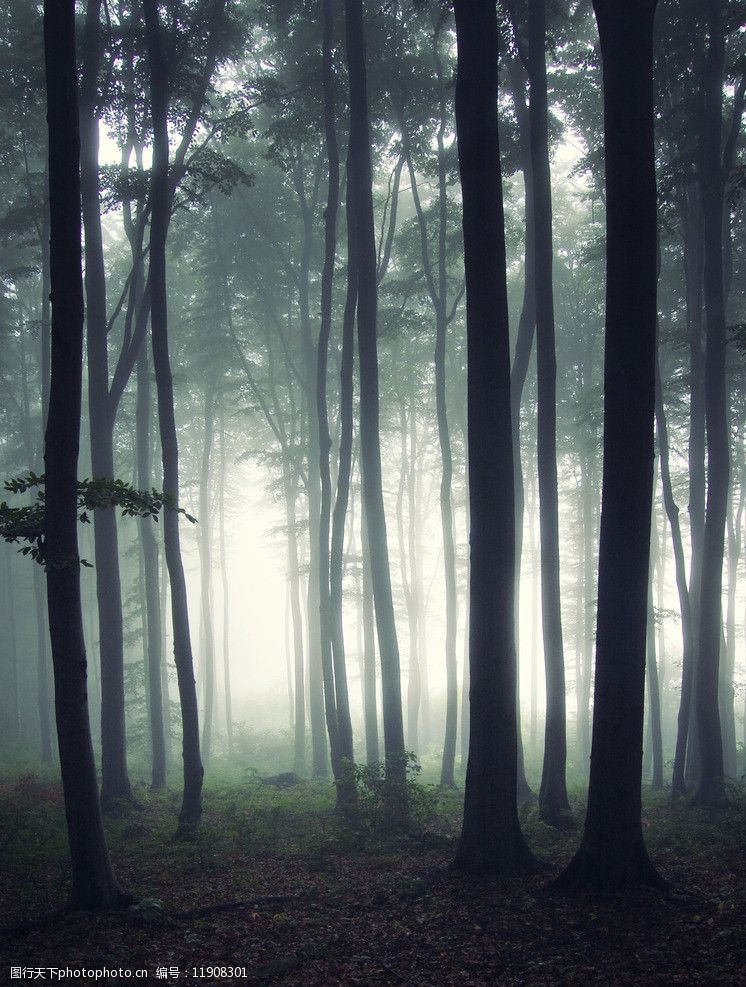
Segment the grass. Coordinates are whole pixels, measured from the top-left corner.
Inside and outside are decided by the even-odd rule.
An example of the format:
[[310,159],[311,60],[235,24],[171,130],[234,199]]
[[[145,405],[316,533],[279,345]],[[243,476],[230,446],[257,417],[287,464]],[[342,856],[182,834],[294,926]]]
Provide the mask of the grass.
[[[743,921],[746,911],[743,872],[746,820],[744,788],[734,788],[728,809],[714,818],[665,793],[644,795],[644,829],[652,857],[675,891],[668,900],[643,889],[624,899],[559,899],[542,894],[546,879],[571,856],[581,829],[556,831],[541,823],[533,805],[521,808],[522,824],[532,849],[551,866],[545,875],[524,880],[474,881],[449,871],[459,829],[462,792],[442,792],[433,784],[415,781],[411,790],[415,808],[410,832],[387,834],[381,827],[376,784],[362,788],[363,813],[357,826],[347,825],[333,810],[333,788],[328,783],[306,782],[286,790],[264,784],[253,771],[208,774],[201,831],[193,844],[172,841],[180,793],[135,789],[142,808],[105,821],[113,859],[121,883],[141,900],[137,906],[119,916],[72,916],[43,930],[10,937],[8,960],[33,965],[62,963],[147,968],[153,980],[158,964],[175,965],[184,971],[210,963],[240,966],[246,973],[234,982],[305,984],[423,984],[686,983],[739,983],[744,963]],[[0,782],[0,904],[6,923],[19,923],[58,908],[64,901],[69,881],[62,795],[57,781],[29,774]],[[584,793],[576,788],[570,797],[577,820],[582,821]],[[223,982],[183,973],[180,983]],[[236,907],[209,912],[209,908],[233,903]]]

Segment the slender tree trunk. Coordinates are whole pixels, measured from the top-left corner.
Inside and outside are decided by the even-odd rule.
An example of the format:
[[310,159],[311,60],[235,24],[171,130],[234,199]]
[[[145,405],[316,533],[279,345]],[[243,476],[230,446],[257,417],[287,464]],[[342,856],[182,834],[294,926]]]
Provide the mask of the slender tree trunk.
[[47,561],[48,610],[54,674],[57,730],[72,870],[71,907],[94,911],[120,907],[128,901],[118,885],[111,866],[102,822],[88,716],[85,647],[83,633],[77,530],[77,473],[82,396],[83,314],[77,72],[75,53],[75,12],[73,0],[46,0],[44,7],[44,42],[49,139],[49,161],[52,323],[51,344],[51,380],[44,455],[46,482],[44,555]]
[[209,761],[212,751],[212,737],[216,692],[214,628],[213,623],[212,561],[212,528],[210,484],[214,438],[214,392],[212,384],[208,383],[205,395],[203,447],[199,489],[199,530],[201,582],[200,603],[201,621],[203,630],[204,706],[201,749],[205,761]]
[[379,425],[379,389],[378,385],[376,257],[372,194],[372,181],[362,0],[345,0],[346,28],[346,50],[350,95],[350,129],[348,159],[349,195],[353,210],[358,272],[358,303],[357,314],[360,375],[360,429],[362,482],[368,532],[368,542],[382,673],[384,733],[389,808],[394,822],[406,815],[406,773],[399,656],[390,573],[382,483]]
[[[151,784],[154,789],[163,789],[166,783],[166,746],[163,713],[162,670],[164,658],[161,648],[161,613],[158,565],[158,548],[152,520],[145,518],[138,520],[144,581],[146,620],[146,664],[149,687],[148,692],[150,737],[152,758]],[[137,395],[136,418],[137,462],[138,487],[142,490],[150,490],[152,486],[151,451],[151,392],[149,362],[146,348],[142,346],[137,361]]]
[[[525,97],[527,82],[525,71],[518,58],[511,58],[508,62],[509,77],[519,133],[519,146],[523,176],[525,205],[524,232],[524,290],[511,375],[511,413],[514,460],[516,550],[515,605],[516,627],[520,627],[520,589],[523,547],[525,495],[521,447],[521,406],[533,343],[536,323],[536,259],[535,236],[534,175],[531,147],[529,112]],[[520,676],[516,675],[517,746],[518,756],[518,803],[532,801],[535,797],[525,777],[520,702]],[[520,669],[519,652],[520,642],[517,637],[516,665]]]
[[[704,260],[701,197],[697,183],[692,183],[688,190],[685,222],[684,254],[690,358],[690,418],[688,459],[689,481],[689,514],[691,553],[689,577],[690,608],[692,625],[691,686],[685,691],[682,685],[682,710],[680,717],[686,714],[687,722],[684,773],[686,783],[690,788],[696,783],[699,767],[699,747],[696,717],[696,684],[698,657],[700,594],[705,517],[705,365],[702,343],[703,275]],[[683,707],[685,699],[688,705]]]
[[603,64],[607,229],[606,252],[606,320],[604,373],[604,451],[599,567],[595,691],[590,780],[585,828],[579,850],[556,884],[567,889],[583,885],[614,887],[637,882],[659,883],[644,843],[641,821],[641,787],[650,524],[653,486],[657,249],[653,93],[653,25],[656,0],[637,0],[621,6],[612,0],[594,0]]
[[375,622],[372,579],[370,568],[370,557],[365,509],[365,505],[363,500],[361,516],[362,591],[364,670],[364,716],[366,743],[366,759],[369,766],[380,764],[378,729],[377,691],[375,655]]
[[[225,715],[229,758],[232,758],[234,738],[233,731],[232,696],[230,658],[230,588],[227,562],[225,493],[227,477],[226,442],[223,408],[221,404],[220,435],[219,521],[219,544],[223,610],[222,615],[222,639]],[[292,696],[291,674],[288,666],[288,682]]]
[[[91,468],[94,478],[114,479],[113,417],[109,393],[106,286],[99,194],[98,86],[102,45],[100,21],[101,0],[88,0],[83,43],[83,71],[81,87],[81,188],[83,221],[85,232],[85,270],[89,421],[91,444]],[[99,622],[101,689],[102,805],[106,811],[119,798],[131,799],[131,789],[127,770],[124,689],[123,623],[116,514],[113,506],[94,510],[95,569]]]
[[[646,673],[649,704],[649,719],[652,760],[652,771],[651,786],[654,791],[663,789],[663,757],[661,723],[660,687],[657,663],[655,613],[653,602],[653,579],[656,561],[657,545],[657,532],[651,539],[650,570],[648,580],[648,606],[646,656]],[[655,514],[653,510],[651,528],[656,525]]]
[[706,320],[705,403],[707,450],[707,494],[699,603],[698,656],[696,680],[696,705],[700,750],[700,771],[696,799],[699,804],[712,805],[724,799],[722,738],[718,704],[718,679],[722,625],[722,575],[729,476],[729,442],[727,414],[725,363],[726,336],[723,282],[723,256],[722,225],[724,186],[721,163],[722,97],[725,52],[723,0],[708,0],[706,7],[709,34],[704,81],[704,107],[700,148],[700,177],[704,223],[704,293]]
[[189,625],[186,585],[180,547],[178,503],[179,491],[179,464],[172,375],[169,355],[166,274],[166,243],[169,219],[168,69],[156,0],[143,0],[150,71],[151,107],[154,134],[153,143],[149,272],[153,361],[156,380],[163,469],[163,492],[171,501],[171,508],[166,510],[163,519],[164,543],[170,584],[174,649],[182,718],[182,750],[184,770],[184,790],[177,835],[187,836],[195,830],[201,818],[203,769],[200,752],[198,708]]
[[692,615],[683,544],[679,520],[679,510],[674,499],[671,478],[668,430],[662,395],[662,383],[658,361],[656,367],[656,423],[660,455],[663,498],[671,532],[682,629],[683,645],[681,695],[678,714],[676,742],[672,776],[672,791],[674,795],[684,795],[686,790],[685,777],[685,761],[688,739],[693,677],[694,648]]
[[558,488],[556,441],[556,365],[553,289],[552,210],[548,130],[548,105],[545,55],[546,35],[546,13],[544,0],[529,0],[528,27],[529,40],[530,130],[534,186],[537,368],[538,396],[537,427],[537,457],[540,517],[542,615],[547,701],[543,768],[538,807],[543,820],[555,825],[560,824],[570,811],[566,788],[566,725],[564,657],[561,612]]
[[495,5],[488,0],[454,0],[457,42],[456,122],[463,205],[468,363],[468,404],[470,540],[470,731],[463,824],[455,865],[468,872],[529,872],[536,866],[521,832],[517,811],[517,744],[515,614],[515,498],[510,396],[510,359],[502,185],[497,120],[498,29]]
[[[353,741],[341,623],[341,571],[334,575],[339,581],[335,589],[335,614],[332,616],[330,534],[332,503],[332,492],[330,460],[332,442],[329,430],[327,403],[327,377],[329,342],[332,318],[333,282],[337,236],[337,218],[339,206],[339,154],[336,131],[333,57],[334,41],[333,0],[322,0],[322,78],[325,143],[328,166],[328,190],[325,212],[324,260],[321,282],[321,314],[316,366],[316,407],[318,419],[320,491],[319,558],[321,644],[328,726],[338,804],[346,809],[356,802]],[[344,512],[337,519],[335,565],[339,568],[343,554],[344,522],[349,485],[352,440],[351,417],[346,415],[345,452],[347,459],[341,481],[348,486],[343,492]],[[342,468],[340,451],[340,474]]]
[[288,559],[287,566],[287,577],[289,585],[293,635],[295,699],[294,770],[300,774],[304,774],[306,767],[305,681],[303,620],[301,604],[300,566],[298,552],[296,508],[296,485],[291,478],[291,466],[286,463],[284,467]]

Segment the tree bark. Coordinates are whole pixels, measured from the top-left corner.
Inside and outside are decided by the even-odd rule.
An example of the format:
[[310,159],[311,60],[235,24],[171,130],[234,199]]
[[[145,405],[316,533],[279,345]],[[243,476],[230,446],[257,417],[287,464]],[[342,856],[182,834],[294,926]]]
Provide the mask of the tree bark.
[[199,488],[199,505],[200,520],[199,531],[201,588],[200,593],[200,608],[203,636],[204,699],[201,749],[205,761],[209,761],[212,751],[212,738],[216,693],[214,628],[213,621],[212,562],[212,527],[210,485],[213,446],[214,442],[214,392],[212,383],[208,382],[205,393],[203,446]]
[[143,0],[150,73],[153,144],[149,273],[153,362],[156,379],[163,471],[163,492],[171,501],[171,508],[166,510],[163,519],[164,543],[170,585],[174,650],[181,708],[184,788],[177,835],[189,836],[197,827],[201,818],[203,769],[200,752],[198,708],[189,625],[186,586],[180,548],[178,503],[179,489],[179,464],[172,375],[169,355],[166,277],[166,243],[169,220],[168,65],[162,37],[157,0]]
[[46,0],[44,7],[44,43],[49,136],[50,256],[52,311],[51,380],[44,455],[46,482],[44,555],[47,566],[48,610],[54,674],[57,730],[72,870],[71,907],[95,911],[120,907],[128,901],[118,885],[111,866],[102,822],[88,716],[86,673],[87,666],[83,631],[77,532],[77,473],[82,397],[83,313],[83,288],[81,262],[80,161],[78,88],[75,49],[75,10],[73,0]]
[[[351,414],[345,414],[344,450],[340,449],[339,485],[344,487],[335,507],[335,606],[332,614],[332,582],[330,536],[332,504],[332,487],[330,461],[332,441],[329,431],[327,396],[328,353],[332,318],[333,282],[337,236],[337,218],[339,206],[339,153],[336,131],[333,57],[334,41],[333,0],[322,0],[322,79],[325,143],[328,167],[328,186],[326,207],[324,213],[324,261],[321,280],[321,313],[316,366],[316,402],[319,438],[320,510],[319,541],[320,619],[322,658],[325,668],[325,693],[333,769],[339,807],[347,809],[356,802],[353,743],[342,629],[341,565],[343,554],[344,523],[348,498],[352,443]],[[351,354],[346,354],[349,365]]]
[[470,541],[470,729],[463,826],[454,866],[468,872],[526,873],[536,866],[521,832],[517,811],[517,746],[515,614],[515,494],[510,398],[510,361],[504,223],[497,115],[498,30],[495,5],[489,0],[454,0],[457,41],[456,122],[463,204],[468,364],[468,405]]
[[[157,790],[166,786],[166,747],[163,710],[162,671],[164,656],[161,648],[162,622],[158,566],[158,548],[152,520],[146,517],[138,521],[143,568],[146,618],[148,691],[149,717],[152,763],[151,768],[151,786]],[[136,442],[137,450],[137,479],[139,490],[150,490],[152,486],[151,445],[151,392],[149,363],[146,347],[141,347],[137,362]]]
[[566,787],[566,714],[564,657],[561,610],[558,487],[556,441],[556,360],[552,269],[553,265],[551,184],[549,158],[547,78],[545,56],[546,34],[545,0],[529,0],[528,15],[530,101],[530,135],[534,190],[537,368],[538,401],[537,416],[537,448],[541,565],[542,615],[547,700],[544,753],[539,805],[540,817],[554,826],[566,821],[570,811]]
[[698,651],[696,682],[696,708],[700,750],[700,773],[695,799],[699,804],[712,805],[724,800],[722,739],[718,703],[718,677],[722,628],[722,575],[729,476],[729,437],[728,433],[725,366],[726,335],[723,281],[723,254],[722,227],[724,184],[721,163],[722,98],[725,52],[722,0],[708,0],[706,8],[709,34],[704,81],[704,99],[699,168],[704,228],[704,292],[706,327],[705,381],[705,412],[707,451],[707,490],[699,606]]
[[377,335],[377,285],[375,235],[373,211],[370,134],[369,127],[362,0],[345,0],[346,28],[346,51],[350,96],[350,128],[348,158],[348,183],[354,218],[358,275],[357,323],[360,376],[360,431],[363,498],[365,503],[371,573],[382,672],[384,735],[388,803],[393,822],[401,822],[406,814],[406,768],[401,693],[399,649],[396,630],[383,499],[379,425],[379,401]]
[[[105,270],[99,196],[99,177],[98,90],[102,45],[100,20],[101,0],[88,0],[83,39],[83,65],[80,106],[82,212],[85,235],[85,269],[89,420],[91,447],[91,467],[94,478],[114,479],[113,416],[109,398],[108,336]],[[99,623],[101,690],[102,805],[107,811],[118,798],[131,799],[131,788],[127,770],[124,689],[123,622],[116,513],[113,506],[94,510],[95,569]]]
[[621,6],[612,0],[594,0],[603,64],[607,229],[606,250],[606,318],[604,380],[604,445],[599,564],[595,691],[590,780],[585,827],[580,849],[556,883],[560,887],[613,887],[642,882],[657,884],[660,880],[646,852],[641,826],[641,787],[648,577],[653,483],[657,251],[653,92],[653,25],[656,0],[637,0]]

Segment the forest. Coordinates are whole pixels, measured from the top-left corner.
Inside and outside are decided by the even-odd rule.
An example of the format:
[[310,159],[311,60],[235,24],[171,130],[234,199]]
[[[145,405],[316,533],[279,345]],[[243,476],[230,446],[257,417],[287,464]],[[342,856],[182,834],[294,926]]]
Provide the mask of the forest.
[[746,450],[746,3],[734,0],[33,0],[0,0],[0,834],[1,981],[414,985],[742,984],[746,965]]

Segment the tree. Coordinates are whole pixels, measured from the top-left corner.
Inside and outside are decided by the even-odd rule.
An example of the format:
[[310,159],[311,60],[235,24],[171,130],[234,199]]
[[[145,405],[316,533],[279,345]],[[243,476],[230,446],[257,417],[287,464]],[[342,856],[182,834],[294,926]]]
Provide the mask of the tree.
[[603,474],[599,561],[595,693],[588,805],[582,842],[572,861],[555,883],[559,889],[584,885],[613,887],[636,882],[661,883],[644,846],[641,821],[641,783],[650,524],[653,492],[657,250],[653,93],[653,28],[656,0],[641,0],[622,6],[610,0],[594,0],[603,64],[607,236],[606,245],[606,328],[605,333]]
[[[150,71],[150,95],[153,130],[153,147],[149,273],[153,362],[156,380],[159,425],[162,451],[164,493],[170,497],[174,508],[178,506],[179,484],[178,444],[174,411],[173,383],[168,342],[168,304],[166,286],[166,244],[170,213],[169,173],[168,102],[169,65],[164,43],[156,0],[143,0]],[[164,515],[164,543],[170,584],[174,646],[182,719],[182,751],[184,770],[184,788],[177,835],[189,836],[199,824],[202,806],[201,797],[204,770],[201,762],[197,698],[190,635],[185,578],[180,547],[178,510],[170,509]],[[224,0],[216,0],[211,12],[218,21],[222,13]],[[208,51],[208,61],[215,56]]]
[[371,158],[362,0],[345,0],[346,28],[346,47],[350,100],[350,127],[348,157],[348,193],[353,209],[358,284],[357,297],[358,346],[360,375],[360,432],[363,499],[366,513],[367,536],[382,676],[384,736],[387,782],[392,815],[401,817],[404,812],[406,769],[402,709],[399,652],[395,622],[382,487],[379,424],[379,399],[376,319],[377,315],[377,286],[376,253],[372,192]]
[[727,415],[725,360],[726,337],[723,280],[723,228],[724,176],[721,158],[722,98],[725,51],[724,32],[724,4],[719,0],[707,0],[706,15],[709,36],[703,78],[703,100],[699,155],[699,175],[703,218],[704,268],[703,282],[706,326],[705,381],[704,397],[707,449],[707,486],[699,602],[698,653],[695,696],[700,754],[700,768],[696,802],[707,805],[716,804],[724,799],[722,738],[718,704],[718,686],[722,625],[722,576],[729,476],[729,433]]
[[546,42],[546,0],[529,0],[528,18],[530,102],[529,107],[534,209],[535,281],[538,401],[537,408],[537,454],[540,526],[542,613],[547,697],[544,756],[539,802],[540,814],[544,820],[556,825],[566,819],[569,809],[566,787],[566,728],[564,656],[561,611],[558,492],[556,434],[556,360],[552,269],[553,263],[551,182],[549,161],[548,106],[545,50]]
[[86,676],[87,665],[83,631],[77,532],[77,472],[82,394],[83,315],[78,84],[75,49],[74,0],[46,0],[44,7],[44,40],[49,130],[50,260],[52,313],[51,378],[45,446],[46,490],[44,556],[47,573],[48,610],[54,674],[57,730],[72,868],[71,907],[95,911],[119,907],[131,900],[122,892],[112,870],[102,822],[88,716]]
[[530,873],[536,866],[521,833],[516,804],[517,786],[516,667],[514,598],[515,586],[515,544],[513,454],[510,406],[510,365],[504,227],[497,115],[498,32],[495,5],[489,0],[454,0],[457,40],[456,119],[459,165],[462,185],[467,317],[470,548],[470,739],[466,778],[463,827],[455,861],[457,868],[471,872]]

